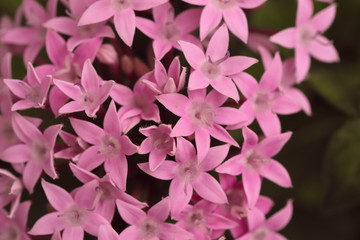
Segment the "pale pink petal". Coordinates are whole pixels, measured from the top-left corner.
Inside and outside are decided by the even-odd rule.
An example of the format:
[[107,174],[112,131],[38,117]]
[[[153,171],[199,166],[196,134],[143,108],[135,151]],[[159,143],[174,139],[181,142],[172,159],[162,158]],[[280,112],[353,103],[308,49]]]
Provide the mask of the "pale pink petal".
[[42,179],[41,183],[46,196],[52,207],[58,211],[63,211],[73,204],[74,204],[73,198],[71,196],[68,192],[58,186],[54,184],[49,183]]
[[[35,38],[35,33],[33,29],[32,28],[24,27],[18,27],[6,32],[7,33],[3,35],[1,39],[3,43],[9,43],[19,45],[27,45],[33,42]],[[26,36],[28,37],[23,37]]]
[[47,128],[44,132],[44,136],[46,139],[48,143],[50,148],[53,149],[54,147],[57,136],[58,135],[60,131],[63,126],[62,124],[56,124],[58,125],[53,125]]
[[87,59],[84,64],[81,77],[81,82],[83,86],[86,91],[97,90],[99,87],[100,83],[99,78],[94,67],[93,66],[90,60],[91,59]]
[[11,92],[17,96],[23,99],[25,99],[27,95],[28,95],[31,88],[27,83],[21,80],[11,79],[4,79],[4,82]]
[[18,113],[14,113],[12,119],[12,123],[13,129],[19,139],[26,143],[31,144],[34,140],[41,139],[43,138],[42,134],[38,128],[31,122],[27,119],[23,117],[19,114]]
[[206,216],[206,222],[205,224],[208,228],[213,229],[218,229],[222,230],[227,229],[231,229],[237,226],[238,224],[235,222],[221,215],[217,214],[213,213],[215,214],[210,214]]
[[67,57],[68,52],[66,46],[65,40],[58,34],[54,31],[50,30],[47,31],[46,40],[46,49],[49,57],[52,62],[56,65],[61,66],[65,60],[66,55]]
[[59,115],[59,110],[61,107],[65,105],[65,103],[69,100],[68,96],[63,93],[57,86],[54,86],[51,90],[49,94],[49,102],[51,109],[57,118]]
[[180,12],[179,14],[174,21],[176,25],[184,33],[189,33],[196,29],[198,27],[199,27],[201,13],[201,9],[197,8],[193,8],[188,10]]
[[229,125],[236,124],[240,122],[245,121],[247,120],[247,116],[238,110],[238,109],[230,107],[221,107],[216,110],[216,115],[214,119],[214,122],[224,125]]
[[190,75],[188,83],[188,89],[191,90],[201,89],[206,88],[209,84],[209,80],[198,70],[194,70]]
[[139,30],[149,37],[153,39],[157,38],[156,37],[156,33],[158,30],[156,24],[152,21],[148,19],[140,17],[136,17],[136,25]]
[[[287,98],[288,102],[296,102],[296,103],[307,115],[311,115],[311,106],[309,101],[305,94],[299,90],[295,88],[291,88],[293,89],[287,89],[284,95],[288,96]],[[273,102],[273,108],[275,112],[277,112],[281,113],[277,107],[277,100]],[[290,97],[291,99],[291,100],[289,99]]]
[[221,165],[215,169],[216,172],[228,174],[234,176],[236,176],[240,174],[244,171],[244,168],[242,164],[241,163],[241,156],[234,156],[226,161]]
[[283,73],[282,63],[280,57],[279,52],[277,52],[271,64],[267,70],[265,72],[261,78],[260,81],[259,85],[261,89],[265,89],[269,91],[273,91],[278,88],[279,85],[282,78],[282,71]]
[[[300,111],[302,108],[301,104],[302,104],[306,103],[306,97],[301,95],[302,93],[298,90],[294,88],[294,90],[297,90],[296,94],[297,92],[301,93],[295,97],[292,94],[292,93],[287,90],[274,101],[273,101],[272,105],[272,109],[275,113],[279,114],[283,114],[287,115],[288,114],[292,114]],[[299,102],[296,97],[305,97],[305,100],[304,98],[300,98],[303,102],[299,103]],[[305,106],[307,113],[309,113],[310,105]]]
[[110,176],[112,180],[117,186],[119,188],[124,191],[125,191],[126,187],[126,183],[128,171],[128,164],[125,155],[120,154],[117,158],[111,158],[106,160],[104,164],[104,167],[105,171],[110,173]]
[[132,8],[133,6],[134,10],[141,11],[147,10],[151,8],[153,8],[160,5],[168,1],[166,0],[150,0],[146,1],[140,0],[133,0],[132,3]]
[[222,13],[221,11],[216,9],[212,6],[209,4],[203,8],[200,19],[200,39],[202,40],[213,30],[218,26],[222,18]]
[[248,99],[251,99],[252,95],[258,90],[258,83],[255,78],[250,75],[250,74],[242,72],[242,73],[237,74],[232,76],[232,78],[237,86],[240,90],[243,95]]
[[146,217],[146,214],[141,209],[130,204],[129,203],[118,200],[117,199],[116,203],[119,213],[123,220],[129,224],[134,225],[135,225],[140,221]]
[[208,153],[204,159],[199,165],[200,169],[205,172],[208,171],[212,170],[216,167],[221,164],[221,163],[226,157],[228,153],[230,146],[231,145],[226,144],[224,145],[216,146],[209,149]]
[[[298,83],[304,80],[306,77],[309,71],[311,63],[311,59],[309,54],[307,50],[304,48],[300,46],[297,46],[295,49],[295,57],[296,75],[297,81]],[[305,0],[307,1],[309,0]]]
[[83,226],[82,226],[84,230],[92,235],[97,236],[99,230],[99,226],[100,226],[103,224],[109,224],[107,220],[103,217],[95,212],[87,211],[87,217],[86,221]]
[[193,239],[193,235],[182,228],[174,224],[167,223],[163,223],[160,227],[159,239],[172,239],[176,240],[187,239]]
[[242,56],[233,56],[235,57],[230,57],[220,64],[222,73],[225,75],[233,75],[241,72],[248,68],[254,64],[258,62],[258,60],[254,58]]
[[32,102],[31,102],[27,100],[20,100],[18,101],[12,105],[11,110],[11,111],[26,110],[24,109],[34,108],[38,108],[39,106],[39,104]]
[[166,53],[170,51],[172,47],[172,44],[170,43],[166,43],[160,40],[156,39],[153,42],[153,48],[156,59],[162,59]]
[[210,135],[207,129],[202,128],[199,128],[195,129],[195,140],[197,152],[197,158],[199,162],[201,162],[207,154],[210,148]]
[[255,132],[254,132],[250,129],[247,127],[243,127],[242,131],[244,139],[244,142],[242,148],[243,149],[242,151],[244,152],[251,148],[252,148],[258,144],[258,137]]
[[75,49],[74,53],[73,62],[75,62],[79,63],[80,66],[83,66],[86,60],[90,58],[90,62],[93,62],[95,58],[99,48],[102,42],[102,39],[100,38],[95,38],[93,39],[88,41],[80,45],[80,46]]
[[82,93],[80,87],[75,85],[72,83],[55,79],[53,79],[54,84],[66,95],[73,99],[79,99],[82,95]]
[[103,163],[105,159],[104,160],[104,156],[99,154],[99,147],[97,146],[92,146],[88,148],[80,155],[78,162],[79,167],[83,168],[90,171],[94,169]]
[[85,107],[81,102],[77,101],[70,101],[70,102],[61,107],[58,112],[60,113],[58,114],[65,114],[70,113],[77,112],[85,110]]
[[28,233],[31,235],[48,235],[53,233],[57,230],[62,230],[65,226],[63,219],[58,217],[59,213],[60,212],[53,212],[43,216],[39,219],[36,222],[32,228]]
[[273,200],[268,197],[263,196],[259,196],[259,198],[257,202],[256,203],[255,208],[259,209],[260,210],[265,214],[266,214],[270,211],[274,204]]
[[271,160],[271,162],[258,170],[259,174],[280,186],[285,188],[292,187],[291,179],[290,178],[289,174],[285,168],[280,163],[275,160]]
[[153,171],[150,170],[149,163],[142,163],[138,164],[138,167],[145,172],[150,175],[156,178],[163,180],[169,180],[174,178],[175,176],[175,172],[178,166],[177,162],[166,160],[155,170]]
[[217,79],[215,79],[212,81],[210,81],[210,85],[216,90],[222,94],[226,96],[235,100],[235,101],[239,101],[239,94],[237,89],[234,83],[229,77],[222,76]]
[[120,124],[119,119],[117,115],[117,111],[113,100],[111,102],[105,115],[104,120],[103,126],[104,124],[104,129],[107,133],[111,133],[113,135],[121,135]]
[[62,239],[65,240],[82,239],[83,239],[84,235],[84,231],[82,227],[78,226],[76,227],[65,227],[65,228],[62,235]]
[[10,53],[6,53],[4,57],[2,59],[1,68],[0,73],[1,71],[2,78],[11,78],[12,76],[12,54]]
[[121,105],[128,105],[130,100],[131,99],[132,99],[134,94],[133,93],[131,89],[124,85],[116,83],[113,88],[110,95],[115,101],[116,102]]
[[249,226],[249,230],[253,232],[255,230],[264,224],[265,220],[265,215],[263,212],[256,208],[254,208],[250,211],[248,212],[247,221]]
[[126,155],[131,155],[137,152],[138,149],[136,145],[135,146],[127,135],[123,135],[118,138],[118,139],[122,149],[122,153]]
[[[169,19],[169,11],[173,11],[174,10],[172,6],[169,2],[167,2],[163,4],[155,7],[152,9],[153,15],[154,20],[157,24],[162,25],[168,21],[172,21],[173,19]],[[171,17],[173,18],[173,16]]]
[[249,207],[252,208],[254,207],[256,202],[257,202],[260,192],[261,186],[261,181],[260,177],[257,172],[251,172],[245,171],[242,173],[242,177],[244,189],[246,196],[248,200]]
[[267,221],[266,226],[270,228],[270,229],[274,231],[278,231],[284,228],[289,222],[292,216],[293,210],[293,205],[292,200],[288,200],[285,207],[280,210],[269,218]]
[[124,42],[126,45],[131,46],[133,41],[136,26],[135,25],[135,14],[133,10],[131,9],[125,9],[125,10],[118,12],[114,15],[114,22],[115,28],[119,36]]
[[105,0],[101,0],[95,2],[85,10],[85,11],[81,17],[78,24],[79,26],[96,23],[104,21],[112,17],[113,16],[115,11],[112,9],[110,5],[110,1]]
[[327,30],[330,27],[334,20],[335,19],[337,4],[331,4],[330,6],[320,11],[311,19],[311,23],[319,32],[323,32]]
[[241,8],[233,8],[223,12],[224,19],[230,31],[241,40],[245,43],[247,43],[248,35],[248,24],[246,16],[244,12]]
[[154,150],[150,152],[149,157],[150,170],[154,171],[155,170],[162,164],[165,159],[167,154],[163,151]]
[[175,157],[176,161],[180,163],[189,161],[190,160],[196,160],[196,154],[195,149],[192,143],[182,137],[179,137],[175,140],[177,140],[177,148]]
[[169,189],[170,205],[171,217],[173,218],[179,214],[185,207],[190,201],[191,198],[193,194],[193,189],[191,185],[190,184],[186,185],[184,185],[186,184],[176,178],[171,181]]
[[209,92],[208,95],[205,96],[205,101],[210,103],[215,107],[213,108],[218,108],[224,104],[228,98],[229,97],[227,97],[215,90],[213,90]]
[[69,118],[72,126],[78,136],[85,140],[87,142],[93,144],[97,144],[99,140],[104,134],[104,133],[103,129],[102,129],[96,125],[88,121],[78,119],[74,118]]
[[298,4],[297,10],[296,21],[296,26],[299,26],[304,23],[310,20],[310,19],[313,14],[313,1],[311,0],[297,0]]
[[179,43],[186,59],[189,64],[195,69],[198,69],[202,63],[206,61],[205,55],[203,51],[197,46],[191,43],[183,41],[179,41]]
[[53,18],[48,21],[44,23],[44,27],[50,29],[51,29],[57,32],[68,35],[73,35],[77,33],[77,22],[74,20],[68,17],[55,17],[57,18]]
[[286,48],[295,48],[297,41],[297,29],[295,28],[287,28],[275,34],[270,37],[270,41],[271,41],[282,46]]
[[216,124],[213,124],[212,128],[209,129],[209,131],[210,135],[217,139],[226,143],[228,143],[236,147],[239,147],[238,143],[234,140],[228,132],[222,127]]
[[138,240],[141,236],[136,226],[129,226],[121,232],[119,236],[119,240]]
[[23,163],[29,161],[31,158],[31,151],[28,145],[22,144],[18,144],[20,145],[15,145],[8,148],[0,154],[1,160],[12,163]]
[[54,162],[54,157],[52,153],[51,152],[50,158],[45,161],[47,162],[44,162],[42,167],[43,169],[47,175],[54,179],[58,178],[58,176],[55,169]]
[[71,170],[78,180],[79,179],[82,183],[86,183],[99,178],[96,175],[84,169],[79,167],[79,166],[72,163],[70,163],[69,166]]
[[228,202],[227,199],[226,195],[224,191],[221,187],[219,183],[209,174],[204,172],[199,175],[198,179],[194,182],[192,184],[196,192],[203,198],[209,201],[219,204],[223,204]]
[[99,227],[98,239],[101,240],[118,240],[119,238],[119,237],[116,231],[112,228],[110,224],[104,224]]
[[153,218],[159,221],[160,222],[165,222],[169,215],[170,209],[169,197],[165,197],[167,198],[164,198],[153,206],[148,210],[148,216]]
[[187,136],[188,136],[194,133],[195,131],[195,127],[190,121],[190,120],[184,117],[181,117],[173,128],[170,136],[172,137]]
[[269,240],[287,240],[287,238],[278,233],[274,232],[269,232],[268,236],[269,238]]
[[266,0],[243,0],[238,2],[238,6],[242,8],[249,9],[255,8],[263,4]]
[[218,28],[211,38],[208,45],[206,52],[206,56],[211,58],[212,61],[215,62],[220,59],[222,59],[226,56],[228,49],[229,39],[229,35],[228,30],[225,24],[224,24]]
[[36,57],[43,47],[44,46],[44,42],[38,42],[40,43],[35,43],[31,44],[25,49],[24,54],[23,60],[25,64],[29,62],[33,62]]
[[139,154],[146,154],[153,150],[152,139],[150,138],[146,138],[141,144],[138,151]]
[[269,110],[268,110],[263,113],[258,113],[256,116],[256,118],[262,130],[266,136],[272,135],[275,134],[279,134],[281,131],[281,124],[279,119],[277,115]]
[[316,40],[312,41],[312,42],[308,50],[313,57],[318,60],[323,62],[330,63],[336,62],[340,61],[338,53],[333,44],[326,38],[322,36],[318,36],[317,35]]
[[170,111],[176,115],[181,117],[182,116],[186,116],[187,114],[186,110],[187,108],[191,103],[189,99],[185,96],[181,94],[175,93],[167,93],[169,94],[164,94],[157,96],[156,95],[156,99]]

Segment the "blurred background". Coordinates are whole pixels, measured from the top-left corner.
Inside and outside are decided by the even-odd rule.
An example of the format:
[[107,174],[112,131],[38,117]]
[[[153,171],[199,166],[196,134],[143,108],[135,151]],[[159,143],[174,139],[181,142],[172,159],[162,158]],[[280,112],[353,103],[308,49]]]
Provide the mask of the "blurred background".
[[[275,201],[273,213],[284,206],[287,199],[291,197],[294,201],[294,214],[290,223],[281,233],[291,240],[316,240],[323,239],[330,240],[334,239],[355,240],[360,239],[360,42],[360,0],[343,0],[338,2],[337,14],[335,21],[331,27],[324,35],[333,40],[342,61],[336,64],[327,64],[318,62],[313,59],[309,79],[299,86],[309,98],[312,106],[312,116],[307,116],[303,113],[286,116],[280,116],[284,131],[293,131],[293,136],[281,152],[276,158],[288,169],[294,185],[293,189],[283,189],[268,181],[263,182],[262,194],[269,196]],[[247,13],[250,27],[258,29],[264,28],[276,32],[281,29],[294,26],[296,11],[296,0],[268,0],[264,7]],[[21,2],[20,0],[1,0],[0,5],[0,14],[13,16],[16,8]],[[14,59],[14,77],[22,78],[25,72],[22,64],[21,59]],[[42,213],[32,208],[30,213],[29,226],[33,224]],[[293,56],[293,51],[279,48],[283,59]],[[255,67],[249,70],[257,77],[261,76],[262,72],[261,64],[257,64],[261,67]],[[324,8],[328,4],[315,2],[316,11]],[[42,207],[47,200],[40,196],[36,204]],[[234,51],[249,55],[260,57],[245,50]],[[239,39],[236,44],[230,46],[239,48]],[[172,3],[184,6],[177,0]]]

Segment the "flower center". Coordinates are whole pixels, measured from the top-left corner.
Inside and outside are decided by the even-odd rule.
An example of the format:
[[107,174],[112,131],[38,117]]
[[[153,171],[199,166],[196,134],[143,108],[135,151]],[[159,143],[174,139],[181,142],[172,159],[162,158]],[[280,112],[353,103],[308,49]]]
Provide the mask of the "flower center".
[[118,139],[110,135],[104,135],[100,140],[99,154],[103,154],[108,157],[115,157],[119,155],[121,147]]
[[243,159],[245,167],[248,171],[255,171],[264,165],[266,165],[270,163],[270,159],[263,156],[263,155],[259,150],[255,149],[250,149],[244,154]]
[[98,93],[92,92],[83,92],[82,101],[85,106],[91,109],[94,108],[96,108],[98,105],[99,100]]
[[87,216],[87,211],[83,208],[79,206],[75,205],[74,205],[66,209],[64,213],[58,216],[63,218],[64,222],[70,226],[81,226],[85,223]]
[[251,102],[254,110],[258,113],[262,113],[264,112],[271,107],[271,104],[272,100],[269,92],[265,90],[258,90],[252,97]]
[[230,215],[231,215],[239,219],[241,219],[247,216],[247,211],[245,207],[244,208],[245,202],[245,195],[242,189],[237,189],[231,188],[233,189],[229,189],[226,193],[228,200],[229,210],[228,208]]
[[269,231],[266,227],[261,227],[259,228],[252,233],[251,240],[266,240],[268,239],[268,235]]
[[160,33],[160,34],[165,42],[174,42],[178,40],[180,32],[178,28],[177,27],[174,22],[166,22],[164,26],[161,28]]
[[114,9],[118,11],[120,11],[130,7],[132,2],[132,0],[112,0],[111,3],[111,4],[113,8]]
[[185,219],[185,224],[190,228],[195,228],[199,227],[201,228],[205,223],[204,213],[202,209],[194,209],[188,213]]
[[170,132],[165,132],[161,130],[154,130],[151,136],[151,141],[153,148],[159,150],[164,150],[162,151],[168,150],[172,148],[172,139],[170,136]]
[[44,95],[41,87],[40,85],[38,86],[34,86],[30,89],[29,90],[28,94],[26,95],[26,99],[30,101],[39,105],[40,107],[42,104],[42,102],[44,98]]
[[199,172],[199,167],[197,162],[193,160],[189,160],[189,161],[180,164],[180,165],[177,170],[177,173],[180,178],[185,181],[186,184],[194,181],[198,178],[200,171]]
[[141,234],[142,234],[144,240],[145,239],[149,239],[157,237],[159,233],[159,229],[158,224],[157,222],[150,218],[147,218],[143,220],[138,224],[138,229]]
[[21,240],[22,238],[22,234],[20,229],[16,224],[10,223],[2,229],[0,229],[0,240]]
[[188,110],[188,114],[190,119],[193,124],[199,127],[211,127],[212,124],[216,114],[214,109],[212,105],[203,101],[194,101]]
[[298,41],[300,44],[301,45],[306,48],[309,47],[316,36],[317,35],[315,31],[311,26],[305,25],[298,29],[297,36]]
[[215,8],[222,9],[226,9],[231,8],[235,5],[238,0],[210,0],[210,2]]
[[50,149],[48,143],[45,141],[40,140],[36,140],[32,143],[31,150],[31,154],[33,158],[36,162],[42,163],[43,162],[50,158]]
[[221,69],[219,65],[206,61],[200,66],[200,70],[206,78],[210,79],[211,80],[217,79],[221,74]]

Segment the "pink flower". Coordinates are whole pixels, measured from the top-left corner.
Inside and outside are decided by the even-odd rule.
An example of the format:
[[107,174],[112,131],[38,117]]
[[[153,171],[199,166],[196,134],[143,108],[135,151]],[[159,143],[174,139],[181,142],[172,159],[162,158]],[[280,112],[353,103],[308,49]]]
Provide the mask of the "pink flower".
[[86,121],[73,118],[70,118],[71,124],[78,136],[87,142],[94,145],[85,150],[81,155],[78,162],[78,166],[87,170],[92,170],[104,162],[105,171],[109,173],[112,180],[120,189],[125,190],[126,186],[127,174],[128,169],[126,155],[133,155],[137,150],[137,148],[126,135],[122,135],[122,127],[117,116],[116,109],[114,102],[112,101],[104,118],[104,129],[102,129],[96,125]]
[[31,63],[29,62],[27,66],[27,76],[25,80],[9,79],[4,79],[5,84],[6,84],[12,93],[13,93],[21,99],[15,103],[13,105],[11,109],[13,111],[26,109],[33,108],[43,108],[45,103],[50,85],[51,79],[50,75],[52,67],[45,65],[38,67],[35,69]]
[[211,175],[205,172],[212,170],[222,162],[227,155],[229,149],[229,145],[223,145],[210,148],[209,152],[201,162],[196,154],[194,147],[190,142],[181,137],[177,138],[177,148],[175,156],[176,162],[172,161],[166,160],[154,171],[150,170],[149,163],[142,163],[137,165],[148,174],[156,178],[164,180],[168,180],[172,179],[169,191],[171,216],[174,217],[182,211],[189,202],[193,194],[193,189],[203,198],[212,202],[221,204],[227,202],[226,195],[218,182]]
[[227,98],[213,89],[207,96],[205,88],[188,92],[189,98],[183,95],[176,93],[165,94],[157,96],[158,101],[164,105],[169,110],[181,118],[178,120],[171,133],[171,137],[184,136],[188,136],[195,133],[195,138],[199,161],[203,159],[207,153],[210,147],[210,135],[219,140],[233,145],[237,147],[237,143],[224,128],[219,125],[220,124],[228,125],[241,122],[246,119],[241,115],[237,109],[228,107],[219,107],[225,102]]
[[114,84],[114,80],[102,81],[97,74],[95,69],[92,65],[90,59],[87,59],[84,64],[80,84],[75,84],[55,79],[54,80],[54,84],[65,94],[69,97],[75,100],[68,103],[59,109],[60,114],[76,112],[85,110],[88,117],[95,117],[98,110],[99,110],[100,106],[109,96]]
[[55,233],[64,229],[62,235],[63,239],[83,239],[84,231],[92,235],[97,236],[100,224],[109,224],[106,219],[98,214],[88,210],[85,206],[84,200],[75,195],[74,199],[68,192],[54,184],[51,184],[42,179],[42,186],[47,198],[51,205],[56,211],[47,214],[38,219],[37,221],[29,232],[32,235],[46,235]]
[[24,143],[11,146],[2,153],[0,158],[11,163],[27,163],[24,169],[23,176],[23,183],[30,193],[32,193],[34,187],[43,169],[47,175],[48,175],[54,179],[58,177],[54,165],[54,147],[57,136],[63,125],[52,125],[45,130],[43,134],[40,131],[34,124],[17,113],[14,113],[12,123],[14,131],[18,138]]
[[313,0],[298,0],[298,5],[296,21],[296,26],[294,27],[285,29],[274,35],[270,39],[271,41],[287,48],[295,48],[295,55],[296,77],[298,82],[304,80],[310,68],[311,62],[311,56],[320,61],[330,63],[339,61],[339,56],[331,41],[320,34],[324,33],[329,28],[335,17],[336,11],[336,4],[332,4],[326,8],[322,10],[312,17],[313,13]]
[[27,228],[26,230],[26,226],[28,215],[29,209],[31,204],[30,200],[25,202],[21,203],[20,204],[14,213],[12,217],[9,217],[7,213],[4,209],[0,209],[0,235],[1,239],[8,240],[13,240],[17,239],[26,240],[30,240],[29,236],[26,234]]
[[202,200],[198,202],[193,206],[189,205],[188,204],[185,208],[175,219],[178,221],[177,225],[194,234],[193,240],[205,240],[214,239],[214,234],[218,234],[219,230],[222,232],[227,229],[231,229],[237,226],[237,223],[229,219],[214,212],[218,205],[204,200]]
[[226,25],[222,25],[214,34],[210,40],[205,55],[200,48],[191,43],[180,41],[180,44],[185,56],[191,67],[195,69],[190,75],[188,86],[189,90],[192,90],[206,88],[209,84],[220,93],[237,101],[239,100],[239,96],[238,91],[230,76],[241,72],[258,61],[253,58],[242,56],[229,57],[228,47],[229,37]]
[[200,20],[200,35],[201,41],[213,30],[217,27],[223,18],[232,33],[244,42],[247,43],[248,31],[248,25],[246,16],[243,9],[250,9],[255,8],[263,4],[267,0],[240,0],[242,1],[234,0],[182,0],[191,4],[205,6],[202,12]]
[[242,180],[249,206],[249,208],[253,208],[259,197],[261,185],[261,177],[264,177],[283,187],[291,187],[292,185],[289,175],[285,168],[278,162],[271,158],[278,153],[289,139],[292,133],[290,132],[268,136],[258,143],[258,138],[256,134],[245,126],[243,130],[244,141],[241,153],[231,158],[217,168],[216,171],[220,173],[224,173],[236,176],[237,175],[242,174]]
[[285,239],[283,236],[276,232],[281,230],[287,225],[291,218],[293,210],[292,200],[288,200],[288,201],[285,207],[274,214],[266,221],[264,214],[259,211],[249,220],[249,232],[241,237],[236,240],[252,240],[275,239]]
[[149,167],[151,171],[157,170],[157,167],[161,165],[165,159],[166,155],[168,154],[172,157],[175,153],[175,142],[174,138],[170,137],[171,130],[171,126],[162,124],[157,127],[153,126],[148,127],[139,129],[140,132],[147,137],[142,143],[139,148],[138,152],[141,154],[145,154],[150,152],[149,157]]
[[5,206],[11,202],[10,212],[9,214],[9,218],[12,218],[17,211],[22,193],[23,189],[23,185],[20,179],[16,177],[11,173],[8,171],[4,169],[0,169],[0,208],[4,208]]
[[70,159],[75,162],[78,162],[78,160],[80,156],[84,151],[86,149],[90,146],[82,139],[64,131],[60,131],[59,135],[64,142],[67,146],[68,147],[55,153],[54,156],[56,158]]
[[87,8],[81,17],[78,24],[80,26],[97,23],[110,19],[112,17],[114,17],[114,22],[115,28],[120,38],[129,46],[131,46],[133,41],[136,25],[135,14],[134,10],[139,11],[143,11],[155,7],[168,1],[166,0],[148,0],[144,2],[143,0],[99,0],[94,3]]
[[[155,65],[153,75],[155,82],[147,79],[143,79],[142,82],[146,84],[152,90],[157,94],[172,93],[178,92],[184,88],[185,82],[186,72],[187,72],[185,67],[181,68],[179,57],[175,57],[172,61],[167,72],[160,60],[155,60]],[[150,74],[149,78],[151,79],[152,77]]]
[[166,239],[183,240],[192,239],[192,234],[188,232],[176,225],[165,222],[169,215],[169,199],[170,198],[166,197],[156,204],[149,209],[147,213],[136,207],[125,202],[117,200],[117,207],[120,214],[124,221],[131,225],[120,233],[120,240],[136,240],[141,239],[146,240],[151,239],[168,240]]
[[202,46],[198,39],[189,34],[199,26],[200,14],[201,13],[200,9],[192,9],[181,12],[175,19],[174,14],[174,9],[171,4],[167,2],[159,6],[153,8],[153,15],[155,22],[153,22],[145,18],[137,17],[136,20],[136,24],[140,31],[154,40],[152,45],[154,50],[155,56],[159,60],[163,58],[166,53],[170,51],[172,47],[176,48],[180,50],[181,49],[177,41],[181,40],[191,42],[199,46]]

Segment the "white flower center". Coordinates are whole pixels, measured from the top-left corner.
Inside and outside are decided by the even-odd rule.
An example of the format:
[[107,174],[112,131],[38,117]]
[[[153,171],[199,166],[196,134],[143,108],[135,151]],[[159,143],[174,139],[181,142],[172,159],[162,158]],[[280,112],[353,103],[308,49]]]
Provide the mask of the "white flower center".
[[184,180],[186,184],[195,181],[198,177],[200,172],[198,163],[194,160],[190,160],[186,162],[180,164],[177,170],[177,173],[180,178],[180,179]]
[[219,65],[217,64],[211,63],[207,61],[200,66],[200,70],[203,74],[206,77],[211,80],[217,79],[221,74],[221,69]]
[[141,239],[151,239],[157,237],[159,233],[159,230],[158,223],[154,220],[150,218],[147,218],[139,222],[138,227],[137,225],[139,232],[142,234],[143,238]]
[[187,215],[185,219],[185,223],[187,227],[192,228],[202,228],[205,223],[205,219],[203,210],[201,209],[192,209]]
[[244,154],[243,158],[243,162],[245,167],[248,171],[255,171],[264,165],[266,165],[270,163],[270,158],[266,158],[258,149],[250,149]]
[[113,8],[114,9],[118,11],[120,11],[130,7],[132,3],[132,0],[111,0],[111,4]]
[[49,145],[46,141],[40,140],[36,140],[32,143],[31,150],[31,154],[34,161],[41,163],[49,159],[50,157],[50,149]]
[[98,93],[94,92],[83,92],[82,99],[83,105],[91,109],[96,108],[98,106],[99,98]]
[[188,109],[188,114],[190,119],[193,124],[199,127],[211,127],[212,124],[216,114],[214,109],[212,105],[201,100],[199,101],[194,101]]
[[82,226],[85,222],[87,218],[87,210],[82,207],[75,205],[74,205],[66,209],[64,213],[58,216],[63,218],[64,222],[70,226]]
[[297,33],[297,37],[299,44],[306,48],[309,47],[314,40],[316,36],[317,35],[315,31],[311,26],[305,25],[299,28]]

